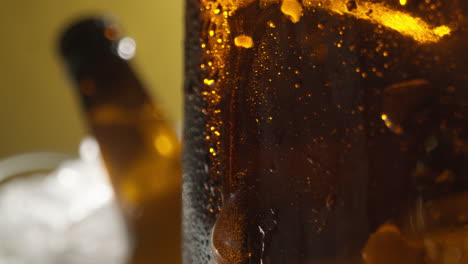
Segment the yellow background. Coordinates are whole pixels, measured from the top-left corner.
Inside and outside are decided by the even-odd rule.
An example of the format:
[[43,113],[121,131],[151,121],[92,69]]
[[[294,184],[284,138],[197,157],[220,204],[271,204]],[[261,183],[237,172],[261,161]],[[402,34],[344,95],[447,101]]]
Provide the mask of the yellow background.
[[35,151],[56,151],[76,153],[80,140],[86,133],[84,121],[76,95],[57,55],[56,48],[58,35],[65,25],[81,15],[98,14],[113,14],[123,26],[125,32],[137,41],[137,53],[132,62],[152,94],[162,106],[172,123],[180,123],[182,116],[182,91],[183,25],[183,0],[172,0],[168,1],[152,0],[128,1],[116,0],[15,0],[2,1],[0,11],[0,159],[17,153]]

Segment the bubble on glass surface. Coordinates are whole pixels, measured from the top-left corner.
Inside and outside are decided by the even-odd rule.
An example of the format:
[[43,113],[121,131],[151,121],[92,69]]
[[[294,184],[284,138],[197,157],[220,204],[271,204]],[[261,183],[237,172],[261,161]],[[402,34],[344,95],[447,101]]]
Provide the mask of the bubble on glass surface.
[[240,35],[236,37],[235,36],[234,42],[237,47],[248,48],[249,48],[253,47],[254,44],[252,39],[250,36],[246,35]]
[[243,197],[239,194],[232,194],[225,203],[221,212],[218,216],[212,232],[211,247],[212,254],[218,264],[239,264],[244,263],[249,256],[245,246],[246,232],[245,234],[246,218],[246,212],[242,209]]

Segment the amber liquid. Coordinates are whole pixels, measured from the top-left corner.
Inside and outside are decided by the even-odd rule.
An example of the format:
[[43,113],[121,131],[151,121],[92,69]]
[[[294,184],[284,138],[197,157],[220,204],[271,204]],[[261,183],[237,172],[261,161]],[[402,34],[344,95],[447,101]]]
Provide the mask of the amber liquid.
[[124,109],[110,105],[95,108],[90,114],[93,126],[93,133],[100,145],[101,151],[120,204],[127,220],[132,241],[133,250],[128,263],[134,264],[165,263],[180,263],[180,216],[181,209],[180,188],[181,184],[179,156],[180,150],[179,144],[172,130],[164,120],[156,114],[156,110],[149,105],[140,109]]
[[81,94],[85,108],[90,129],[99,144],[104,161],[119,202],[128,224],[133,250],[129,258],[128,264],[180,263],[181,220],[181,198],[180,145],[172,129],[143,89],[142,85],[136,78],[128,65],[117,58],[105,58],[88,67],[79,83]]
[[464,47],[467,43],[465,16],[468,12],[466,4],[460,1],[307,1],[286,0],[282,1],[188,1],[187,25],[186,134],[184,205],[185,263],[251,264],[392,263],[468,263],[468,238],[466,228],[468,221],[468,147],[468,99],[467,78],[468,68]]

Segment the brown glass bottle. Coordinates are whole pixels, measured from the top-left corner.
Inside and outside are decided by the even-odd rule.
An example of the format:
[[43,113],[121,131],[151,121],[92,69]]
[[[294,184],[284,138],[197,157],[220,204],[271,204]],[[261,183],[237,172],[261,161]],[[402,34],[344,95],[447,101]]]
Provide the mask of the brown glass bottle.
[[468,65],[464,49],[467,43],[467,5],[464,1],[374,0],[348,1],[335,0],[311,1],[287,0],[187,0],[186,81],[186,107],[184,209],[185,263],[251,264],[398,263],[464,263],[468,259],[466,226],[468,211],[468,88],[467,84]]
[[64,32],[60,44],[61,54],[76,85],[83,107],[90,132],[97,139],[103,158],[122,209],[127,220],[134,244],[134,250],[129,262],[133,264],[180,263],[180,195],[181,181],[179,156],[180,148],[177,138],[146,92],[143,86],[126,60],[133,47],[121,47],[123,40],[129,41],[121,36],[116,24],[107,20],[90,18],[83,20],[73,25]]

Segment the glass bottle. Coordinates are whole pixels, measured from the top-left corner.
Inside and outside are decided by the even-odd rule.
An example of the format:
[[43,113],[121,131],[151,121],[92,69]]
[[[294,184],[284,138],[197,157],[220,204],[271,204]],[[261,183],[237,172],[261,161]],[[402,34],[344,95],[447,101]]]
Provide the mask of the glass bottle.
[[179,143],[173,131],[147,93],[143,85],[127,61],[132,57],[135,50],[135,43],[131,38],[122,36],[117,24],[107,19],[91,18],[81,20],[68,28],[63,35],[60,42],[60,51],[76,87],[82,103],[88,127],[98,143],[115,191],[133,237],[134,251],[128,262],[134,264],[157,263],[180,263],[180,238],[181,184],[179,155],[180,151]]
[[184,263],[250,264],[397,263],[465,263],[468,259],[468,233],[465,226],[468,222],[468,106],[468,61],[466,57],[468,3],[460,0],[349,0],[187,0],[186,26],[185,139],[184,168]]

